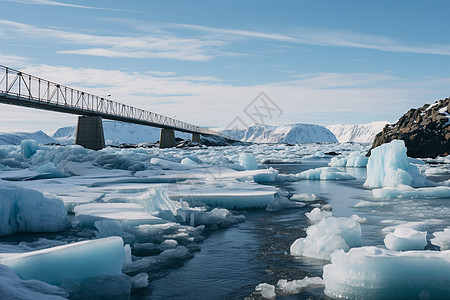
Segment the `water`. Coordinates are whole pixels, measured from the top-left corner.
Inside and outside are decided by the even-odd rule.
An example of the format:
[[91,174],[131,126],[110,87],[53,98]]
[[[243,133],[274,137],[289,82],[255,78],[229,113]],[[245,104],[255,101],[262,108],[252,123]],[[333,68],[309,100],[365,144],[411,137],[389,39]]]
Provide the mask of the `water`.
[[[256,286],[264,282],[274,285],[281,279],[293,280],[322,275],[323,266],[330,261],[305,258],[296,258],[288,254],[290,246],[296,239],[306,236],[304,229],[310,225],[303,213],[311,211],[314,206],[328,204],[332,207],[334,216],[338,217],[342,216],[349,217],[354,214],[367,218],[367,222],[361,224],[363,245],[372,245],[384,247],[383,239],[386,233],[382,230],[390,225],[395,225],[399,222],[407,222],[418,221],[423,223],[420,229],[428,231],[428,240],[432,237],[431,233],[446,228],[449,211],[446,204],[447,200],[432,199],[396,200],[374,200],[371,191],[362,187],[366,177],[366,170],[357,168],[342,169],[358,179],[347,181],[302,181],[286,183],[278,187],[291,193],[305,193],[317,195],[319,199],[300,209],[289,209],[278,212],[250,211],[242,213],[248,218],[245,222],[224,230],[213,232],[201,245],[201,252],[197,253],[194,258],[185,262],[183,266],[170,271],[168,275],[152,281],[149,288],[134,295],[136,299],[257,299],[261,296],[254,292]],[[328,161],[320,160],[294,164],[269,165],[283,173],[294,174],[309,169],[326,166]],[[329,299],[323,292],[323,288],[307,288],[303,293],[296,295],[277,295],[277,299]],[[366,201],[369,205],[357,206],[360,201]],[[434,249],[429,243],[427,249]]]
[[[243,299],[248,296],[253,297],[258,297],[252,294],[258,284],[265,282],[275,285],[279,279],[286,279],[291,280],[322,275],[322,266],[329,262],[318,260],[299,260],[289,254],[290,245],[298,238],[306,235],[303,229],[307,227],[308,223],[304,213],[310,211],[311,207],[307,206],[299,209],[284,210],[279,212],[268,212],[261,210],[244,212],[246,221],[226,229],[211,233],[201,245],[201,252],[196,253],[195,257],[185,262],[183,266],[173,270],[164,277],[154,280],[148,289],[135,294],[134,299]],[[323,166],[327,163],[316,162],[308,164],[271,165],[282,172],[297,173],[312,168]],[[320,299],[328,299],[323,293],[323,288],[317,288],[300,295],[280,297],[283,299],[305,299],[309,298]],[[280,187],[286,190],[295,190],[290,185]]]

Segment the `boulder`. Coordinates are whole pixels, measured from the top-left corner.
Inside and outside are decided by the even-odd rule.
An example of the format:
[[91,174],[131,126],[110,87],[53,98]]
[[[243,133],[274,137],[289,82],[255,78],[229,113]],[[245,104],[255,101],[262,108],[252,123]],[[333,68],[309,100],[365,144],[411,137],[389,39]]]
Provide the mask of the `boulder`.
[[376,147],[396,139],[403,140],[407,148],[407,154],[409,157],[422,158],[434,158],[438,156],[446,156],[450,154],[450,98],[437,101],[433,104],[426,104],[420,108],[415,109],[411,109],[399,119],[396,123],[386,125],[381,132],[376,135],[372,146],[367,156],[370,156],[370,151]]

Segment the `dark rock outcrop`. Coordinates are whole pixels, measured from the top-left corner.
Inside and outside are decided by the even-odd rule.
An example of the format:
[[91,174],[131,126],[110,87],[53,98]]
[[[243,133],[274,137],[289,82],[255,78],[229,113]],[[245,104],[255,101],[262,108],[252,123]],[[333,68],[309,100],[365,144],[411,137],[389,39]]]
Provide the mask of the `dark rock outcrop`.
[[417,109],[411,109],[399,119],[396,123],[386,125],[382,131],[376,135],[373,144],[367,155],[370,155],[370,150],[376,147],[396,139],[403,140],[407,148],[407,155],[411,157],[422,158],[434,158],[438,156],[446,156],[450,154],[450,98],[437,101],[433,105],[426,104],[422,107]]

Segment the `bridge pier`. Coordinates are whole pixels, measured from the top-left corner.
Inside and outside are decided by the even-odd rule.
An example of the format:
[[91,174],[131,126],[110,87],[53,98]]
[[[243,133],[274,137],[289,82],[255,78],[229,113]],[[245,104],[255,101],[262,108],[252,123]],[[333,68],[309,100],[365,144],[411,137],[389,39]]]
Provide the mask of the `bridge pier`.
[[160,141],[160,145],[159,143],[160,148],[170,148],[175,147],[176,143],[175,142],[175,134],[173,129],[169,129],[163,128],[162,130],[161,128]]
[[197,143],[201,143],[201,137],[200,133],[194,133],[193,132],[191,141]]
[[105,146],[102,118],[99,116],[79,116],[78,120],[76,137],[75,144],[80,145],[86,148],[94,150],[102,150]]

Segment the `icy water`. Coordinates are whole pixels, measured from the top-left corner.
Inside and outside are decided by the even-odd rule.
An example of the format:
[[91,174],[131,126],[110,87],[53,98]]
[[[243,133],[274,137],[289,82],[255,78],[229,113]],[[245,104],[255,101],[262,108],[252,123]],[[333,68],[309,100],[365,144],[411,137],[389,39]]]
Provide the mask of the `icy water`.
[[[327,168],[333,155],[324,155],[332,150],[341,153],[343,158],[362,153],[367,145],[313,145],[301,146],[257,145],[250,147],[235,147],[182,150],[177,149],[159,150],[127,150],[107,149],[97,152],[71,147],[43,147],[29,159],[24,158],[20,147],[6,147],[7,157],[0,164],[10,164],[13,160],[18,162],[15,168],[4,167],[0,175],[24,195],[32,203],[40,203],[44,197],[34,199],[39,193],[32,194],[24,188],[57,195],[69,211],[70,226],[64,231],[48,228],[50,233],[18,233],[0,237],[0,252],[11,253],[28,252],[87,240],[94,242],[103,237],[121,236],[125,244],[131,245],[132,257],[124,265],[122,270],[131,282],[136,283],[135,276],[148,274],[149,286],[144,278],[131,292],[131,299],[261,299],[260,293],[254,290],[261,282],[276,286],[280,279],[291,281],[311,277],[323,277],[323,267],[331,261],[290,255],[290,247],[297,239],[306,237],[306,228],[312,224],[304,214],[318,208],[327,211],[331,210],[334,217],[352,218],[360,223],[362,246],[375,246],[385,250],[384,237],[399,225],[427,232],[427,250],[440,250],[430,243],[434,233],[441,232],[449,225],[450,209],[448,196],[441,197],[425,196],[416,190],[412,196],[401,194],[397,197],[376,197],[372,190],[364,187],[368,169],[361,167]],[[445,159],[435,159],[430,164],[414,161],[423,174],[449,192],[450,163]],[[324,292],[324,287],[310,286],[293,295],[286,295],[282,289],[277,289],[277,299],[328,299]],[[114,215],[117,211],[111,208],[118,204],[129,209],[138,202],[145,208],[147,218],[163,224],[154,224],[145,220],[134,225],[126,221],[135,217],[135,213],[129,210],[119,218]],[[84,220],[73,211],[91,206],[103,212],[105,207],[112,209],[108,217],[118,221],[113,224],[91,224],[96,220],[95,211],[85,213]],[[264,168],[244,170],[245,161],[241,162],[241,153],[253,153],[260,164],[269,161]],[[45,222],[48,218],[46,211],[52,212],[52,204],[29,212],[30,222],[37,216]],[[93,290],[103,297],[110,290],[94,281]],[[321,174],[319,178],[300,178],[302,172],[310,169]],[[267,211],[263,209],[244,209],[256,206],[270,209],[279,207],[280,211]],[[258,175],[273,183],[258,184]],[[303,207],[292,208],[296,199],[301,199]],[[279,176],[270,178],[275,172],[269,168],[277,169]],[[334,180],[339,175],[352,180]],[[189,157],[188,164],[179,163]],[[195,165],[195,160],[203,161],[199,166]],[[126,291],[126,299],[130,292],[129,284]],[[306,198],[290,196],[304,194]],[[76,291],[69,296],[81,295]],[[61,214],[68,218],[64,209]],[[87,277],[88,286],[92,277]],[[327,174],[332,178],[321,178]],[[116,287],[126,289],[125,285]]]
[[[302,208],[285,210],[277,212],[268,212],[260,210],[245,212],[246,221],[226,229],[214,232],[201,244],[201,252],[197,253],[194,258],[189,260],[182,266],[170,272],[167,276],[153,281],[148,289],[135,294],[134,299],[243,299],[249,296],[258,298],[258,295],[251,295],[257,285],[264,282],[275,284],[280,279],[294,280],[305,277],[321,276],[323,266],[327,261],[309,259],[305,261],[295,258],[289,254],[290,245],[298,238],[306,236],[303,229],[309,225],[304,213],[313,209],[308,205]],[[284,173],[297,173],[310,169],[325,166],[327,161],[310,163],[269,165]],[[323,294],[323,288],[316,288],[299,295],[283,296],[278,299],[330,299]],[[296,188],[289,185],[278,186],[294,193]],[[317,200],[315,204],[325,204],[327,200]],[[311,186],[311,191],[317,189]]]

